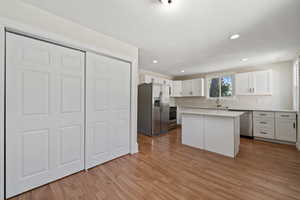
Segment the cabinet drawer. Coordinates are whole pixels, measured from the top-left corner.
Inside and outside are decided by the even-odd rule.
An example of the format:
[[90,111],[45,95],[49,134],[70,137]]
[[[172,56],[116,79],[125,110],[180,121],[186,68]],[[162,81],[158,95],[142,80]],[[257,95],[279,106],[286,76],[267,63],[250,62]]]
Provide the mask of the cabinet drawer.
[[274,139],[275,136],[274,131],[274,127],[273,129],[261,127],[254,127],[254,135],[255,137],[259,137],[271,139]]
[[285,119],[289,119],[293,120],[296,119],[296,113],[282,112],[276,112],[276,118]]
[[274,118],[275,114],[274,116],[274,112],[266,112],[258,111],[254,111],[253,116],[256,117],[263,117]]
[[263,127],[267,128],[267,127],[271,129],[274,129],[274,125],[275,123],[273,118],[254,118],[254,126],[257,127]]

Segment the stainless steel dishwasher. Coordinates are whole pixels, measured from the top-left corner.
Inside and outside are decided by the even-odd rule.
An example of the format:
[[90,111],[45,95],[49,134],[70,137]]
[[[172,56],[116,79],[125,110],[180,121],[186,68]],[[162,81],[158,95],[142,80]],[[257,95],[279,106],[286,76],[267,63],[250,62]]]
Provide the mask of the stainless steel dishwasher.
[[243,136],[249,137],[253,137],[253,112],[248,110],[231,110],[234,111],[244,112],[244,114],[240,116],[240,135]]

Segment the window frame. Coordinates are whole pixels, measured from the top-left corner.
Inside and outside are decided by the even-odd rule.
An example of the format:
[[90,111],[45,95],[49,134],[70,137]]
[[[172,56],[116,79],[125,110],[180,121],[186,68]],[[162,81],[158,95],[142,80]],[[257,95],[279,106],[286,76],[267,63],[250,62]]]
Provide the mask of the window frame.
[[[235,73],[222,73],[224,74],[219,74],[211,75],[206,77],[206,92],[207,90],[206,98],[209,99],[215,100],[218,99],[232,100],[236,98],[235,89],[235,83],[236,85],[235,77]],[[231,76],[232,78],[232,96],[222,97],[222,86],[221,88],[222,80],[221,82],[222,77],[228,77],[226,76]],[[214,78],[218,78],[219,80],[219,97],[210,97],[210,80]]]

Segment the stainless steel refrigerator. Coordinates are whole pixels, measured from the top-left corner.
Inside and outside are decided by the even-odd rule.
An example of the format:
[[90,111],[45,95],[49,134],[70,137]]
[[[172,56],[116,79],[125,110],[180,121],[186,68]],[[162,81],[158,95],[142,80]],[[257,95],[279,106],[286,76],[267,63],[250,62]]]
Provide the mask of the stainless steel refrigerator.
[[162,134],[168,132],[169,122],[169,92],[170,88],[168,85],[151,83],[149,84],[144,83],[144,84],[139,85],[138,92],[138,132],[142,134],[150,136]]

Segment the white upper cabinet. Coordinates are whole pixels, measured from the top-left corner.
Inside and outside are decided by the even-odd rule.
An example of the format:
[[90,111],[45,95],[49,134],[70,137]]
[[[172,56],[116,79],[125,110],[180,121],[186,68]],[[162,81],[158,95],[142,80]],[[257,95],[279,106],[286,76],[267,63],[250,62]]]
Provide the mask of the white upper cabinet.
[[253,93],[256,95],[271,95],[272,93],[272,87],[271,89],[272,84],[271,80],[272,72],[271,70],[266,70],[268,71],[259,71],[253,72]]
[[236,95],[247,95],[252,94],[252,73],[238,73],[240,74],[236,74]]
[[171,92],[171,97],[178,97],[182,96],[182,81],[172,81]]
[[144,81],[142,82],[147,83],[149,83],[147,84],[154,82],[155,77],[149,75],[145,75],[144,77]]
[[204,79],[202,78],[200,79],[193,79],[192,82],[192,92],[193,96],[202,96],[206,95],[204,93]]
[[193,88],[192,90],[193,86],[193,81],[191,80],[185,80],[183,81],[182,82],[182,96],[193,96]]
[[272,93],[272,70],[267,70],[263,71],[259,71],[243,73],[236,74],[236,95],[271,95]]
[[144,75],[141,77],[142,79],[141,83],[148,83],[148,84],[150,83],[163,84],[171,86],[172,84],[172,80],[162,78],[150,75]]
[[189,96],[204,96],[204,79],[200,78],[201,79],[195,79],[182,81],[182,96],[188,97]]

